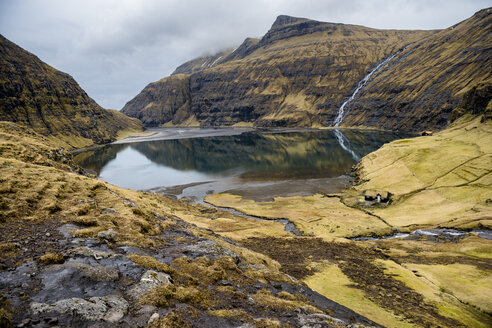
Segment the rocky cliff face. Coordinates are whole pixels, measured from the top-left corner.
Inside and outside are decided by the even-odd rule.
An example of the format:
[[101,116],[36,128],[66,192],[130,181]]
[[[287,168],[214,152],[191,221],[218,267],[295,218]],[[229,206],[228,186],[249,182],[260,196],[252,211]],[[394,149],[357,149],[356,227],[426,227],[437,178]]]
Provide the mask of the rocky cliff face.
[[101,107],[85,93],[71,76],[57,70],[41,61],[37,57],[21,48],[0,35],[0,121],[10,121],[23,124],[45,135],[57,136],[72,146],[82,146],[94,143],[103,143],[113,141],[120,130],[135,129],[140,129],[142,125],[138,121],[125,116],[117,111],[106,110]]
[[391,62],[388,69],[376,76],[350,105],[349,112],[342,125],[351,126],[372,126],[389,129],[412,130],[438,128],[444,127],[450,119],[449,113],[459,105],[466,93],[486,80],[490,81],[492,69],[492,13],[491,9],[483,9],[470,18],[414,44],[404,51]]
[[191,97],[189,87],[190,79],[189,75],[177,74],[150,84],[137,96],[126,104],[123,112],[129,116],[138,118],[147,126],[154,126],[171,121],[182,123],[192,115],[190,112],[191,108]]
[[175,124],[185,125],[198,123],[203,126],[228,126],[237,124],[261,126],[330,126],[343,100],[376,63],[401,48],[435,33],[427,31],[378,30],[359,26],[319,22],[306,19],[280,16],[261,40],[246,39],[244,43],[217,65],[179,77],[171,77],[150,84],[121,110],[127,115],[142,118],[146,125]]
[[475,86],[465,93],[461,102],[458,107],[453,110],[450,114],[448,119],[451,123],[466,113],[473,115],[482,115],[481,122],[492,119],[492,79],[481,83]]

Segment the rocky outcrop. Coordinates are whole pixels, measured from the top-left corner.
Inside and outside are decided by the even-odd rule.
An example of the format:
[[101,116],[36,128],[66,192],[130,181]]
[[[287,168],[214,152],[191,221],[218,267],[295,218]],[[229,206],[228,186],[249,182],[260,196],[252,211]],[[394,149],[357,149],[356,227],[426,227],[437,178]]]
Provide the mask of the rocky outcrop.
[[481,121],[484,122],[487,120],[492,119],[492,81],[487,81],[478,85],[474,87],[464,95],[462,100],[458,107],[452,111],[449,117],[449,121],[452,122],[466,113],[469,113],[473,115],[482,115]]
[[119,131],[131,129],[141,130],[141,123],[114,110],[106,110],[101,107],[85,93],[71,76],[57,70],[43,62],[34,55],[24,50],[0,35],[0,121],[10,121],[22,124],[44,135],[56,136],[73,146],[82,146],[94,143],[105,143],[115,140]]
[[[377,30],[360,26],[319,22],[301,18],[280,16],[261,40],[248,39],[218,65],[178,78],[173,76],[148,85],[137,97],[127,103],[122,110],[126,115],[143,119],[146,126],[169,123],[183,125],[190,121],[197,122],[202,126],[229,126],[238,123],[259,126],[329,126],[344,98],[374,64],[404,46],[433,33],[424,31]],[[184,93],[189,97],[184,101]]]

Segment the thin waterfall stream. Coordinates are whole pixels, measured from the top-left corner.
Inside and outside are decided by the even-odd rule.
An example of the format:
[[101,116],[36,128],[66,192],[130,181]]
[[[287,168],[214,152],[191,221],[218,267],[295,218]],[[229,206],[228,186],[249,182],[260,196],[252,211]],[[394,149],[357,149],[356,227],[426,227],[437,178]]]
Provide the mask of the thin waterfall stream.
[[339,109],[337,116],[334,121],[334,127],[338,127],[342,122],[346,116],[349,111],[345,112],[345,108],[348,104],[354,100],[356,95],[367,85],[369,81],[372,76],[380,71],[394,58],[409,46],[401,49],[395,53],[387,57],[377,64],[375,68],[374,68],[358,83],[357,87],[350,97],[343,103]]

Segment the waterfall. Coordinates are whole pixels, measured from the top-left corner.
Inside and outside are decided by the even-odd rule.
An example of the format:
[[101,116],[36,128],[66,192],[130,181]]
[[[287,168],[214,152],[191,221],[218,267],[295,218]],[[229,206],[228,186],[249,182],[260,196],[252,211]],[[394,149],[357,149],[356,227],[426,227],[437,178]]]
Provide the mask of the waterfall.
[[346,137],[340,130],[336,129],[335,131],[334,129],[334,133],[338,141],[338,142],[343,149],[349,153],[350,153],[354,160],[357,162],[360,160],[360,156],[357,155],[351,148],[349,140]]
[[345,101],[339,109],[338,114],[334,121],[334,126],[337,127],[341,124],[346,115],[344,111],[345,108],[365,86],[373,75],[381,70],[385,66],[397,55],[408,47],[408,46],[391,55],[383,60],[373,69],[358,83],[357,87],[350,97],[350,98]]

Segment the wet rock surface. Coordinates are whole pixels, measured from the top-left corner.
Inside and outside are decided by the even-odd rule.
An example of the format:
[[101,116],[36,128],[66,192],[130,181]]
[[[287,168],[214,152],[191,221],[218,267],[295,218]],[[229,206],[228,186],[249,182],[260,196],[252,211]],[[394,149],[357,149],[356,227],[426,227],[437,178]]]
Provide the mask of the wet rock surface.
[[[58,264],[42,264],[37,260],[26,260],[19,265],[9,261],[2,261],[3,269],[0,273],[0,290],[13,309],[12,323],[17,327],[50,327],[56,325],[62,327],[143,327],[173,318],[189,324],[194,327],[235,327],[251,324],[239,318],[214,316],[203,307],[190,307],[190,301],[178,295],[187,291],[181,287],[182,279],[209,279],[198,276],[188,276],[179,270],[193,270],[195,263],[210,263],[211,267],[226,260],[226,267],[237,268],[240,279],[227,275],[220,279],[211,279],[204,288],[215,291],[214,302],[219,302],[219,309],[230,309],[239,308],[250,316],[253,324],[269,317],[298,327],[332,327],[334,323],[346,325],[353,323],[375,326],[371,321],[301,285],[293,278],[287,278],[288,283],[272,278],[262,282],[242,275],[249,270],[268,271],[267,267],[261,268],[243,263],[241,256],[213,240],[197,236],[189,231],[189,225],[174,218],[175,224],[163,233],[169,243],[165,246],[153,249],[121,245],[116,246],[106,238],[87,238],[75,237],[71,235],[83,227],[71,224],[57,226],[52,222],[34,224],[29,228],[33,239],[47,235],[46,230],[50,226],[50,238],[53,252],[63,254],[64,263]],[[281,292],[302,296],[308,303],[316,307],[320,313],[315,315],[309,309],[286,307],[272,308],[258,303],[258,292],[278,298]],[[183,290],[176,295],[181,301],[163,307],[141,302],[142,297],[160,288]],[[159,261],[156,269],[149,269],[150,263],[155,260]],[[141,257],[144,262],[130,260],[131,256]],[[197,286],[202,286],[202,282],[196,281]],[[21,254],[27,256],[28,250]]]

